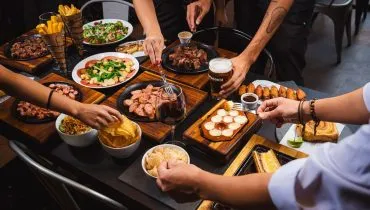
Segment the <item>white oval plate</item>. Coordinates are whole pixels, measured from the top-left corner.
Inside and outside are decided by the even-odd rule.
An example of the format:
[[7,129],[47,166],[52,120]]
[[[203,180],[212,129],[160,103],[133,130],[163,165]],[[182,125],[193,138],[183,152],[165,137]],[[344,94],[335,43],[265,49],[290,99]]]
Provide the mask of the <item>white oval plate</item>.
[[128,22],[123,20],[117,19],[102,19],[94,21],[88,23],[83,26],[83,30],[86,26],[91,26],[96,25],[94,24],[98,22],[107,23],[115,23],[119,21],[122,22],[123,26],[127,27],[128,29],[127,35],[123,37],[123,38],[113,42],[99,44],[95,44],[84,41],[83,42],[84,44],[94,46],[102,46],[114,44],[119,42],[123,40],[129,36],[130,36],[133,30],[133,26]]
[[[101,53],[90,56],[80,61],[74,68],[72,72],[72,77],[75,82],[81,85],[89,88],[98,89],[103,89],[113,87],[125,83],[135,76],[138,73],[139,69],[139,63],[137,59],[134,56],[127,54],[116,52],[108,52],[104,53]],[[125,81],[117,83],[111,86],[104,86],[106,87],[100,86],[89,86],[81,83],[81,78],[78,76],[77,71],[82,68],[85,68],[85,65],[88,61],[93,60],[100,60],[108,56],[113,56],[121,58],[128,58],[132,60],[134,64],[134,66],[133,64],[134,72],[132,76],[127,78],[126,79]]]

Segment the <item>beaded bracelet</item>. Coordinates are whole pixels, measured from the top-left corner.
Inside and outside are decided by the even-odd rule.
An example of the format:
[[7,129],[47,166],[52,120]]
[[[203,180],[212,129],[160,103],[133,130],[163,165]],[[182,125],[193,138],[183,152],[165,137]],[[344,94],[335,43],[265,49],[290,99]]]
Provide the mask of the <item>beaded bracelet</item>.
[[320,122],[319,118],[316,116],[315,107],[315,101],[317,100],[315,97],[314,99],[310,101],[310,113],[312,118],[315,123],[314,130],[314,135],[316,135],[316,129]]
[[47,105],[46,104],[46,109],[50,109],[51,98],[54,92],[54,89],[50,91],[48,98]]

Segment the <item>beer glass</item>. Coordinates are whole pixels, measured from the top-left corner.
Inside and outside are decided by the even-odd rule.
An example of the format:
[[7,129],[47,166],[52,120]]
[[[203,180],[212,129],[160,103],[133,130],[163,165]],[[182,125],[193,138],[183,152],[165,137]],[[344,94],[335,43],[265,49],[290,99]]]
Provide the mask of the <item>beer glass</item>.
[[220,100],[221,98],[220,94],[219,93],[221,90],[221,86],[227,82],[232,76],[233,73],[232,68],[232,63],[230,59],[224,58],[214,58],[216,59],[212,59],[209,63],[209,69],[208,74],[210,81],[211,92],[211,96],[213,99]]

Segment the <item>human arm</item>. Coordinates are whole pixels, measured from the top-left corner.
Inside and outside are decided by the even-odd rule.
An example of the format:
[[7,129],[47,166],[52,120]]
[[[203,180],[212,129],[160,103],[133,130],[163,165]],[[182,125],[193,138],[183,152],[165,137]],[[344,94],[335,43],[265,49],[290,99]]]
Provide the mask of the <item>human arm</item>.
[[145,35],[146,33],[146,38],[144,42],[144,50],[147,55],[149,55],[150,59],[153,64],[157,64],[161,62],[161,58],[164,45],[164,38],[161,32],[157,17],[156,18],[155,8],[152,0],[133,0],[134,7],[137,15],[144,29]]
[[266,173],[245,175],[244,176],[232,177],[221,176],[204,171],[193,165],[178,163],[171,161],[160,164],[158,171],[158,176],[157,183],[161,190],[168,192],[171,191],[180,191],[188,194],[195,193],[202,199],[216,201],[235,207],[242,209],[250,208],[263,209],[273,209],[273,204],[268,192],[268,185],[271,175]]
[[249,44],[246,48],[241,54],[236,57],[232,59],[233,65],[233,75],[229,81],[223,85],[220,93],[223,97],[227,97],[229,95],[233,92],[237,90],[243,81],[251,66],[256,60],[261,52],[270,40],[277,30],[288,12],[293,4],[294,0],[272,0],[270,3],[263,20],[258,30],[253,38]]
[[[118,111],[106,106],[90,104],[84,104],[67,97],[56,93],[52,95],[50,102],[50,109],[70,115],[79,119],[94,128],[99,128],[117,120],[122,118]],[[46,107],[50,91],[50,89],[22,75],[14,73],[0,65],[0,89],[4,90],[8,94],[18,98],[32,103],[41,107]]]
[[222,26],[227,24],[228,20],[228,18],[226,12],[226,4],[225,0],[214,0],[215,6],[215,11],[216,25],[220,25]]
[[[364,101],[364,88],[360,88],[352,92],[335,97],[330,98],[320,99],[315,102],[315,112],[317,117],[321,120],[343,123],[358,124],[364,124],[368,123],[370,116]],[[300,102],[283,98],[276,98],[264,102],[259,108],[257,112],[262,119],[270,119],[273,123],[277,123],[279,126],[284,123],[289,122],[293,122],[298,123],[298,106]],[[309,102],[307,101],[303,103],[303,117],[305,121],[311,120],[310,108]],[[370,86],[369,84],[364,87],[370,90]]]
[[[197,25],[199,25],[204,17],[209,11],[211,6],[212,6],[212,0],[198,0],[191,3],[187,6],[187,17],[186,17],[189,27],[192,32],[195,32],[196,30]],[[220,0],[218,0],[219,2],[217,3],[220,3]]]

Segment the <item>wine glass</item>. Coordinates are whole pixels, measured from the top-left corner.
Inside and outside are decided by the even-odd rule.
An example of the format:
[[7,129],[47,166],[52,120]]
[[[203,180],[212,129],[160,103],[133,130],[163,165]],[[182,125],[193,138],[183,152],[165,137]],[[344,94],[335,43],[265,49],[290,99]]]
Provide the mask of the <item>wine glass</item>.
[[[156,117],[159,121],[166,124],[171,125],[171,140],[169,140],[174,142],[176,125],[184,119],[186,114],[186,103],[184,94],[181,87],[169,83],[159,88],[159,94],[157,98]],[[168,92],[168,87],[172,88],[172,94]],[[164,87],[168,86],[167,88]]]

